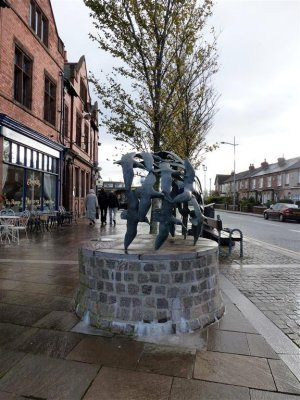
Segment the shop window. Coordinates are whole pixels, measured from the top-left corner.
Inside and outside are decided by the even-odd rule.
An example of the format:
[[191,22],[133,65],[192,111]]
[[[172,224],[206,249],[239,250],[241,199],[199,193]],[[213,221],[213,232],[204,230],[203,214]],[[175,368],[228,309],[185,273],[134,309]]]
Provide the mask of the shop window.
[[44,161],[43,166],[43,170],[47,171],[48,169],[48,156],[46,155],[44,155],[43,160]]
[[6,140],[4,140],[3,147],[3,161],[8,162],[10,161],[11,147],[11,142],[10,142]]
[[42,11],[38,6],[34,0],[30,0],[30,25],[33,30],[35,33],[46,46],[48,46],[48,24],[49,26],[48,20]]
[[55,125],[56,119],[56,85],[46,76],[45,75],[44,102],[44,119],[53,125]]
[[11,165],[3,164],[3,187],[1,188],[5,199],[5,206],[11,208],[16,212],[21,211],[22,209],[23,201],[24,169]]
[[19,146],[19,164],[21,165],[25,165],[25,148],[23,146]]
[[39,153],[38,160],[38,167],[39,169],[43,169],[43,154]]
[[31,153],[32,153],[31,149],[28,149],[27,147],[26,152],[26,165],[27,167],[31,167],[31,158],[32,160]]
[[37,160],[38,158],[37,153],[36,151],[32,151],[32,167],[36,169],[37,169],[38,165],[37,164]]
[[30,210],[40,210],[41,208],[41,191],[42,173],[37,171],[27,171],[26,187],[26,191],[25,206],[27,208]]
[[32,91],[32,61],[21,49],[16,46],[15,51],[15,56],[14,79],[14,99],[29,109],[31,109]]
[[15,164],[17,163],[17,154],[18,148],[16,143],[12,143],[11,148],[11,162]]
[[43,206],[44,210],[50,210],[55,209],[56,203],[56,185],[57,177],[53,175],[47,174],[45,172],[44,176],[43,195]]

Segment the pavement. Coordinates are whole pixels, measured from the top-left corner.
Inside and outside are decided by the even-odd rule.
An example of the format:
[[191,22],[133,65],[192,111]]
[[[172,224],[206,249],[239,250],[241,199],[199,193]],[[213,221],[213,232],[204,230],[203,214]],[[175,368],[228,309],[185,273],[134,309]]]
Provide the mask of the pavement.
[[0,245],[0,400],[25,399],[46,400],[207,400],[289,400],[300,399],[300,350],[299,345],[300,325],[300,284],[299,261],[296,254],[287,254],[264,247],[258,243],[245,242],[245,257],[240,260],[238,244],[229,259],[222,248],[220,259],[220,284],[227,311],[220,321],[201,331],[159,340],[140,338],[136,340],[98,330],[80,329],[81,323],[73,312],[74,298],[78,282],[78,247],[82,241],[96,239],[102,236],[125,232],[125,223],[118,218],[116,227],[89,226],[86,220],[80,219],[77,224],[66,225],[43,232],[30,232],[27,239],[23,234],[19,245]]

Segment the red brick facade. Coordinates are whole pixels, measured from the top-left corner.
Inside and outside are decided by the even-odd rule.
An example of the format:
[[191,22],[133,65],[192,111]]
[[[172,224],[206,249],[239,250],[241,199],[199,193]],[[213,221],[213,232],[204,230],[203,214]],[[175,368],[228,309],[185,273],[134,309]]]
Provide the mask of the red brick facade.
[[[30,208],[45,209],[50,205],[56,208],[62,205],[80,215],[84,214],[84,198],[88,189],[95,186],[95,182],[98,172],[98,149],[97,104],[92,106],[88,88],[86,67],[84,56],[75,64],[65,62],[64,46],[58,34],[50,0],[29,0],[15,1],[7,0],[8,7],[0,6],[0,193],[4,194],[8,205],[19,209]],[[18,189],[10,180],[10,176],[18,176]],[[17,199],[14,193],[18,190],[22,192]],[[79,118],[82,124],[78,128]]]

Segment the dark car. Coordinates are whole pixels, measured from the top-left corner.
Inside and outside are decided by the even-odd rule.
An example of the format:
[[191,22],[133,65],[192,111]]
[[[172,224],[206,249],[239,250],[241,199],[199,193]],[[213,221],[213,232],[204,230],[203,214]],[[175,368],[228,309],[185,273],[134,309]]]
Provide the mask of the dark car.
[[267,219],[271,218],[278,219],[282,222],[286,220],[296,220],[300,223],[300,210],[297,205],[293,204],[283,203],[277,203],[273,205],[271,205],[269,209],[264,210],[264,218]]

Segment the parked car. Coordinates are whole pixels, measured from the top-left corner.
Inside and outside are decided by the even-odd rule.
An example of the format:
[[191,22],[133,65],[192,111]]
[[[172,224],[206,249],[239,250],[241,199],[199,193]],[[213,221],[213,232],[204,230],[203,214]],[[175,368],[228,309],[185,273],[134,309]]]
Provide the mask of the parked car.
[[267,219],[272,218],[279,219],[279,221],[283,222],[286,220],[296,220],[300,223],[300,210],[298,206],[294,204],[282,203],[277,203],[273,205],[271,205],[269,209],[264,210],[264,218]]

